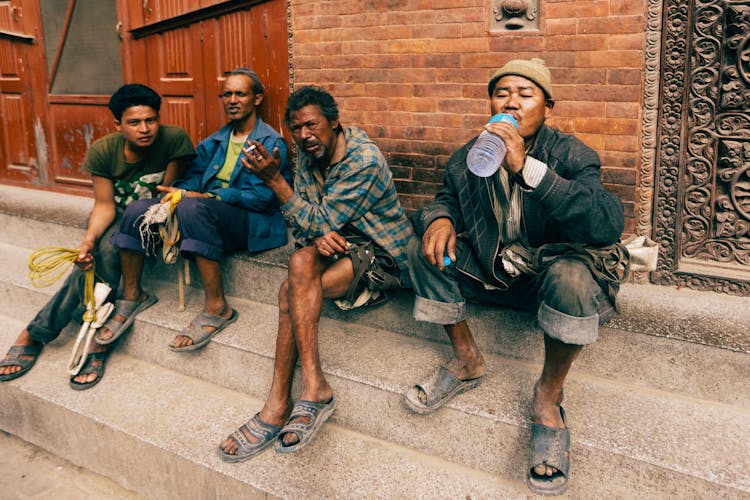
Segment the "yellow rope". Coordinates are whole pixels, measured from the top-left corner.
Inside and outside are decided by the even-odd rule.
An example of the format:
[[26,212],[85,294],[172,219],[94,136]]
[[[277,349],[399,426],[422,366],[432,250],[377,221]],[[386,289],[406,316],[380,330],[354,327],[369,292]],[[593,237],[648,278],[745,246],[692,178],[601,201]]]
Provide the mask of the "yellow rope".
[[[64,276],[78,258],[79,251],[55,246],[47,246],[34,251],[29,260],[29,277],[33,285],[39,288],[51,286]],[[84,290],[84,303],[86,310],[83,320],[90,323],[96,318],[95,311],[94,286],[95,279],[94,262],[91,268],[85,271]]]

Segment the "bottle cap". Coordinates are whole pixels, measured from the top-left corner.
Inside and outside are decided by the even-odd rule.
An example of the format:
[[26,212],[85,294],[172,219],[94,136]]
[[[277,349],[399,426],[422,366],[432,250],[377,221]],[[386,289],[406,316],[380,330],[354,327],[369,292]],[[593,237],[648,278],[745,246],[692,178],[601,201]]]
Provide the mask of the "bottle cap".
[[443,257],[443,265],[447,267],[448,266],[450,266],[453,262],[450,257],[446,255],[446,256]]
[[518,130],[518,123],[512,115],[505,113],[499,113],[492,116],[488,122],[489,123],[502,122],[506,122],[511,123]]

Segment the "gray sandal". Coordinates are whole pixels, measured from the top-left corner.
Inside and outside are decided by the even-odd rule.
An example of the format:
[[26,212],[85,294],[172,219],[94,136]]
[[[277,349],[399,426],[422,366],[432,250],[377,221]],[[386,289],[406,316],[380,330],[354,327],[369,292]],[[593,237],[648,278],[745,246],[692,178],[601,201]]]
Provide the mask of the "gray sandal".
[[[301,400],[296,403],[289,418],[289,422],[281,430],[277,437],[274,447],[275,451],[282,453],[289,453],[297,451],[311,441],[320,429],[322,425],[331,415],[335,409],[335,401],[332,397],[328,403]],[[299,438],[298,442],[291,445],[285,445],[283,441],[283,436],[289,433],[293,433]],[[300,417],[306,417],[310,420],[306,422],[291,422],[295,419]]]
[[[258,413],[229,436],[236,442],[239,448],[237,454],[226,454],[219,445],[218,455],[221,459],[227,462],[240,462],[251,458],[259,454],[272,444],[284,426],[275,426],[261,421]],[[250,435],[259,440],[256,442],[252,442],[248,440],[246,434],[243,429]]]
[[[404,399],[407,408],[419,414],[428,414],[434,412],[445,404],[454,396],[467,391],[476,387],[481,383],[482,377],[463,380],[458,379],[444,367],[442,365],[429,380],[423,383],[414,386],[406,392]],[[426,395],[426,403],[423,403],[419,397],[421,391]]]
[[[99,383],[103,376],[107,359],[109,354],[109,350],[104,352],[97,352],[88,354],[84,365],[76,375],[70,377],[69,384],[72,389],[80,391],[88,389]],[[82,383],[76,382],[74,379],[78,376],[92,373],[97,375],[97,378],[90,382]]]
[[[21,370],[11,374],[0,375],[0,381],[4,382],[16,379],[28,372],[34,365],[43,348],[43,344],[38,343],[23,346],[17,345],[11,346],[6,356],[0,363],[0,367],[11,366],[20,366]],[[20,356],[25,356],[34,357],[31,359],[25,359]]]
[[[232,313],[228,319],[223,317],[202,312],[197,315],[186,328],[185,328],[177,335],[189,337],[194,343],[183,347],[175,347],[169,346],[169,349],[176,352],[181,352],[194,351],[203,347],[217,334],[230,324],[236,321],[238,314],[236,310],[232,309]],[[205,326],[211,326],[216,329],[211,332],[207,332],[202,328]]]
[[[102,328],[106,328],[112,332],[112,337],[105,339],[100,338],[101,328],[97,331],[94,338],[97,343],[101,345],[107,345],[112,343],[120,337],[131,325],[139,313],[155,304],[159,299],[155,296],[147,294],[143,301],[134,301],[123,299],[115,300],[115,308],[107,321]],[[119,322],[114,318],[118,315],[125,317],[125,321]]]
[[[567,426],[563,429],[550,427],[540,424],[532,423],[530,439],[530,452],[528,465],[527,484],[530,490],[536,494],[543,495],[560,495],[568,488],[569,482],[570,460],[568,455],[570,447],[570,434],[566,422],[564,409],[560,406],[560,412],[563,422]],[[533,469],[540,465],[554,467],[558,471],[550,476],[536,474]]]

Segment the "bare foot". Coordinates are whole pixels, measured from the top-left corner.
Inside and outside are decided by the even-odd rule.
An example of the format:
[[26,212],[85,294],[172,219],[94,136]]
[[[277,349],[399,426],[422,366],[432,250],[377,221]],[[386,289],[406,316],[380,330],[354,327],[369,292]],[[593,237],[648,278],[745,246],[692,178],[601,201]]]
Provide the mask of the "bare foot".
[[[85,374],[80,374],[76,376],[71,379],[75,382],[79,384],[84,384],[95,381],[97,377],[97,373],[89,373]],[[109,349],[110,345],[101,345],[97,343],[92,339],[89,345],[89,353],[105,352]],[[99,360],[95,360],[91,362],[95,366],[101,365],[104,362]]]
[[[445,365],[445,369],[458,379],[462,381],[474,379],[484,376],[486,372],[486,366],[482,354],[477,351],[471,359],[462,361],[454,357]],[[420,388],[417,396],[420,402],[425,405],[428,403],[428,398],[426,393]]]
[[[42,345],[43,344],[32,339],[28,331],[25,328],[19,335],[13,345],[16,346]],[[0,375],[10,375],[20,371],[24,368],[19,365],[9,365],[7,366],[0,367]],[[36,356],[24,355],[20,355],[20,359],[34,360]]]
[[[193,340],[190,336],[184,335],[177,335],[169,345],[173,348],[181,348],[193,345]],[[225,319],[229,319],[233,313],[233,309],[227,305],[219,312],[214,312],[206,310],[204,311],[208,314],[219,316]],[[202,328],[204,332],[209,334],[214,332],[217,328],[217,327],[210,325],[203,325]],[[187,328],[191,331],[194,327],[191,323]]]
[[[113,337],[113,332],[106,327],[102,326],[98,333],[98,338],[103,341],[107,341]],[[135,300],[139,302],[143,302],[147,300],[148,296],[145,292],[141,291],[137,299],[132,299],[128,297],[123,297],[123,299],[130,300]],[[125,322],[127,319],[126,317],[120,314],[112,314],[112,319],[121,324]]]
[[[548,427],[564,429],[566,426],[562,419],[560,408],[564,396],[562,391],[547,391],[541,387],[538,380],[534,387],[534,396],[532,404],[532,411],[534,423],[540,424]],[[542,464],[533,468],[534,473],[540,476],[551,476],[558,472],[556,468]],[[569,455],[569,451],[565,451],[565,457]]]
[[[291,412],[293,405],[290,398],[286,403],[276,408],[271,408],[267,402],[259,414],[259,419],[264,423],[276,426],[284,425],[287,421]],[[230,434],[220,445],[221,450],[228,455],[236,455],[239,450],[239,444]],[[246,426],[241,426],[240,429],[247,440],[252,443],[256,443],[260,440],[255,436],[249,433]]]

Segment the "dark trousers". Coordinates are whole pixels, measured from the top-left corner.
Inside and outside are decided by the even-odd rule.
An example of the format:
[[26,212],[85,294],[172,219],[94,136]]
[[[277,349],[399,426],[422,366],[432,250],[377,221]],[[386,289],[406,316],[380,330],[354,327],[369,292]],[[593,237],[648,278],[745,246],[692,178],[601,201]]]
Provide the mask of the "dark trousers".
[[[210,260],[219,261],[223,255],[246,249],[248,238],[248,220],[247,211],[218,200],[209,198],[186,198],[177,205],[176,212],[180,234],[180,252],[189,259],[192,255],[199,255]],[[116,247],[145,253],[139,230],[141,216],[158,200],[149,199],[133,201],[127,208],[123,216],[119,231],[112,236],[112,244]]]
[[[28,325],[27,329],[33,339],[46,344],[57,338],[64,327],[72,320],[81,322],[85,308],[83,303],[84,283],[85,273],[75,266],[65,280],[62,286]],[[116,219],[103,234],[98,243],[94,254],[96,274],[112,288],[109,300],[113,300],[116,296],[121,274],[118,249],[111,244],[110,239],[120,224],[119,214]]]

